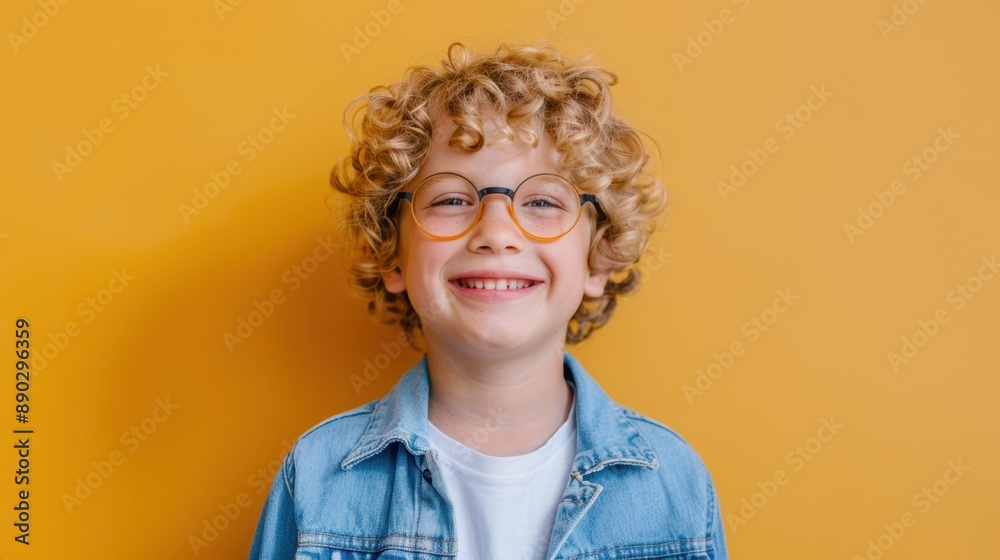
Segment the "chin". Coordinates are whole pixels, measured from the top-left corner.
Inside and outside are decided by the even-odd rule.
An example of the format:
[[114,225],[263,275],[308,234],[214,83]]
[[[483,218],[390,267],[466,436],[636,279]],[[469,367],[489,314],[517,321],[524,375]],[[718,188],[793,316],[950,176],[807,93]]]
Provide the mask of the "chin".
[[518,332],[517,329],[501,331],[495,328],[491,329],[484,325],[480,328],[471,328],[464,330],[461,334],[435,338],[447,340],[447,344],[459,349],[463,352],[497,355],[521,351],[528,341],[523,339],[523,332]]

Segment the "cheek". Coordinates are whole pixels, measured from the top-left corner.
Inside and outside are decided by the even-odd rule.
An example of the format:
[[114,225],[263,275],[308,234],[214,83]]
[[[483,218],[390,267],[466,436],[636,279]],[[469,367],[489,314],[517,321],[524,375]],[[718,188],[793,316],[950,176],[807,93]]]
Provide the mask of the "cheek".
[[592,237],[587,227],[579,238],[574,240],[576,244],[572,251],[572,257],[574,260],[574,264],[588,274],[590,270],[589,266],[590,250]]
[[400,252],[399,265],[406,279],[412,301],[439,297],[440,292],[446,290],[444,271],[448,261],[450,253],[446,243],[424,239],[411,239],[404,250]]
[[551,271],[555,283],[574,290],[589,273],[589,268],[587,264],[587,248],[574,243],[573,245],[554,247],[548,254]]

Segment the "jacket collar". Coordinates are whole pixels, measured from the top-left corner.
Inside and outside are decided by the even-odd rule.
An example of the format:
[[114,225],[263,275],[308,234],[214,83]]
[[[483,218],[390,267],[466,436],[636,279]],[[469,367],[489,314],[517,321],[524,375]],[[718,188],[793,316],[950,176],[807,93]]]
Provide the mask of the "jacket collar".
[[[577,453],[573,466],[574,473],[584,475],[616,463],[658,468],[658,460],[648,443],[622,411],[572,355],[564,352],[564,377],[575,386],[577,437]],[[426,354],[405,373],[385,397],[377,401],[365,432],[341,463],[342,469],[347,470],[360,462],[377,454],[393,441],[400,442],[411,455],[421,455],[429,451],[428,427],[429,375]]]

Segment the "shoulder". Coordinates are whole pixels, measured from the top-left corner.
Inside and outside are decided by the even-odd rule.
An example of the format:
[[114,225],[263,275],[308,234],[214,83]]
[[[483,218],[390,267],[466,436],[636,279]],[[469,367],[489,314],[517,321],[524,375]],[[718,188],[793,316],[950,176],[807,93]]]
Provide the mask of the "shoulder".
[[691,444],[675,430],[665,424],[636,411],[616,403],[615,405],[632,424],[653,450],[656,456],[663,475],[668,477],[685,478],[690,482],[695,480],[709,486],[711,482],[708,470],[701,457]]
[[368,427],[372,414],[382,399],[377,399],[336,414],[318,423],[299,436],[287,458],[299,470],[311,463],[339,466],[340,462],[350,453]]
[[607,433],[608,441],[616,441],[616,445],[624,445],[631,448],[630,453],[636,453],[655,463],[655,470],[660,478],[669,484],[679,484],[690,487],[699,486],[707,487],[711,485],[708,472],[701,458],[689,442],[676,431],[665,424],[623,405],[605,391],[598,380],[591,375],[573,355],[567,353],[565,360],[576,381],[579,398],[585,401],[594,416],[588,421],[590,429],[599,433],[608,430],[616,431],[615,435]]

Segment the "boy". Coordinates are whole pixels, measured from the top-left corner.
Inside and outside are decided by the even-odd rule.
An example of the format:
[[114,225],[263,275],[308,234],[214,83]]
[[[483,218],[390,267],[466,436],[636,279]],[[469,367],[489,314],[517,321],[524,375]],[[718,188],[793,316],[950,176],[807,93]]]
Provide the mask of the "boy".
[[647,244],[666,201],[664,187],[642,171],[648,159],[637,132],[612,113],[610,88],[617,80],[613,73],[578,62],[566,62],[552,48],[501,46],[494,55],[478,55],[455,43],[441,69],[414,67],[403,81],[363,95],[358,130],[348,129],[353,141],[350,165],[337,165],[331,178],[334,187],[352,197],[345,221],[356,251],[352,266],[355,287],[367,300],[375,318],[402,326],[413,343],[421,342],[426,352],[385,397],[333,417],[301,436],[285,460],[263,510],[249,557],[253,558],[529,560],[563,558],[726,559],[727,555],[718,503],[708,471],[688,444],[665,426],[614,403],[574,358],[564,352],[565,342],[580,342],[609,319],[618,297],[639,287],[635,264]]

